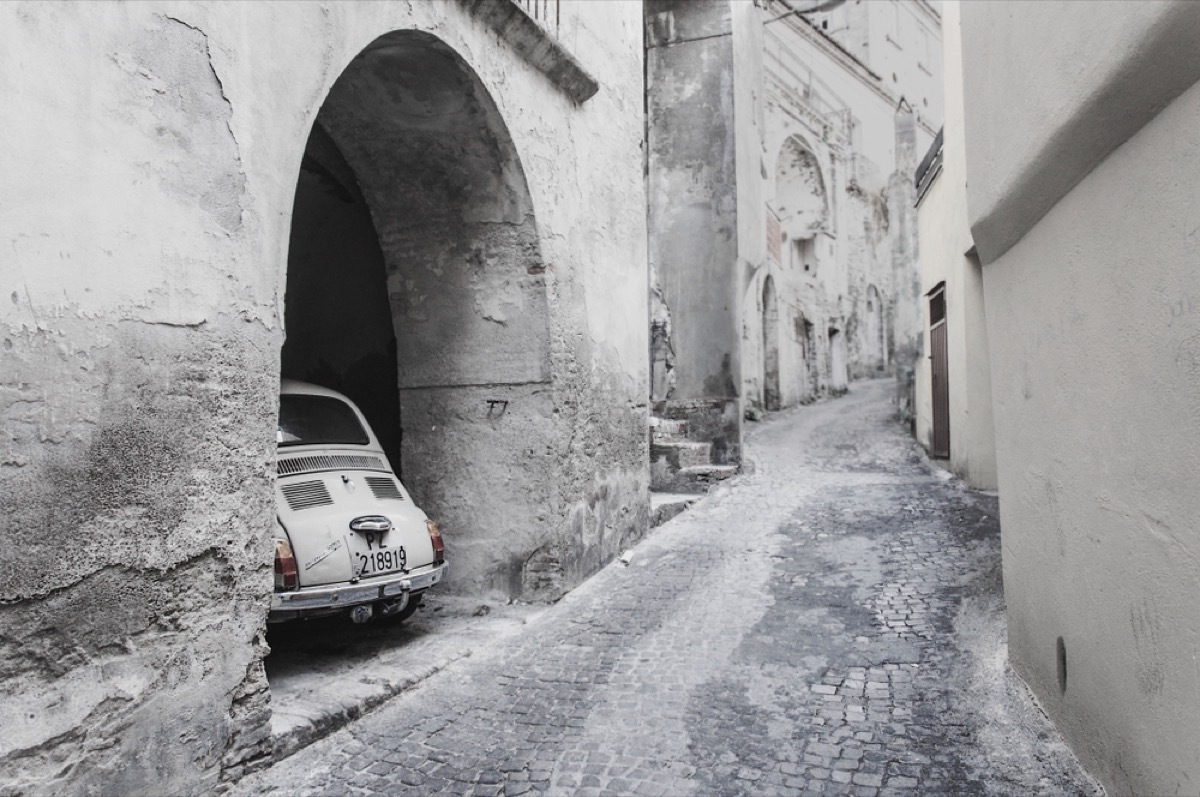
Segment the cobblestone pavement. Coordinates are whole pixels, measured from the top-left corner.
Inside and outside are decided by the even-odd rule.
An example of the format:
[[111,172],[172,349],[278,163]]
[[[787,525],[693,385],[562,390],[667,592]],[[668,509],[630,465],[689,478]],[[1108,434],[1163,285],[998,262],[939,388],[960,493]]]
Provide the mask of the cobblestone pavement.
[[890,381],[860,383],[843,399],[795,409],[753,426],[747,445],[756,470],[729,483],[639,544],[629,565],[610,566],[495,648],[456,663],[368,716],[234,787],[241,794],[666,795],[748,794],[779,795],[1077,794],[1098,792],[1005,665],[996,498],[969,492],[931,466],[892,417]]

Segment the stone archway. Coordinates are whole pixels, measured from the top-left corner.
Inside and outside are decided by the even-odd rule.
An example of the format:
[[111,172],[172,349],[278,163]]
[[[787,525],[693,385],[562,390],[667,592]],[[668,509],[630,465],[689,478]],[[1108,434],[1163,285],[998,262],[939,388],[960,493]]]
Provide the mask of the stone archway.
[[396,31],[377,38],[347,65],[320,109],[310,135],[298,184],[288,275],[283,375],[341,388],[358,401],[380,435],[412,496],[443,526],[453,575],[448,587],[458,591],[520,594],[522,563],[547,537],[553,491],[553,399],[550,387],[550,323],[543,265],[531,199],[519,159],[499,110],[476,74],[461,56],[435,36],[417,31]]

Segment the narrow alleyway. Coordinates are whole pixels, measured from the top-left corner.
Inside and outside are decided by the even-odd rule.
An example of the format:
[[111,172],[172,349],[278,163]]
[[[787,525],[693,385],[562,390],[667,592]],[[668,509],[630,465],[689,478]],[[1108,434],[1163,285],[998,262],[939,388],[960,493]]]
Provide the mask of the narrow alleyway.
[[1078,794],[1096,791],[1006,667],[996,499],[968,492],[931,466],[892,417],[890,380],[856,383],[846,398],[789,411],[755,426],[747,445],[756,472],[740,477],[656,532],[634,551],[630,564],[611,566],[495,648],[460,661],[342,731],[239,783],[238,794],[697,794],[854,794]]

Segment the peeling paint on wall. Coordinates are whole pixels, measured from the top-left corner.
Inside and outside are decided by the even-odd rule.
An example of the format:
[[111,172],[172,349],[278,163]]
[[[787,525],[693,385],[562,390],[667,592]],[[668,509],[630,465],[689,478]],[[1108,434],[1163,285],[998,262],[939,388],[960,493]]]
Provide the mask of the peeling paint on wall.
[[[640,153],[642,72],[638,12],[579,4],[562,23],[582,63],[598,66],[604,89],[581,107],[456,3],[294,5],[191,3],[184,12],[157,2],[0,5],[0,86],[9,108],[0,143],[10,156],[0,180],[17,201],[0,208],[0,236],[11,263],[0,274],[0,512],[0,720],[12,730],[0,744],[0,793],[208,793],[265,761],[271,747],[263,633],[272,588],[273,460],[290,211],[299,180],[379,202],[382,176],[344,167],[318,146],[302,161],[319,105],[357,51],[390,30],[437,30],[493,99],[493,105],[440,106],[436,84],[391,81],[406,109],[428,121],[446,112],[471,134],[450,138],[433,129],[394,161],[407,188],[458,162],[412,198],[430,200],[420,207],[393,196],[385,224],[373,217],[389,271],[383,301],[409,336],[397,341],[415,454],[428,459],[430,506],[492,505],[495,515],[449,519],[447,541],[459,587],[552,599],[604,564],[648,528],[646,329],[646,262]],[[526,559],[544,564],[545,582],[523,573]],[[422,230],[454,246],[414,245]],[[352,164],[353,153],[331,124],[327,130]],[[507,140],[488,123],[503,111]],[[488,412],[491,398],[509,402],[503,415]],[[471,323],[453,329],[447,305]],[[468,168],[472,157],[491,158],[488,169]],[[515,535],[498,544],[477,530]],[[494,348],[455,345],[490,338]]]
[[[136,80],[138,99],[125,105],[127,112],[142,113],[152,124],[157,137],[174,151],[165,164],[161,158],[156,163],[157,178],[165,192],[181,198],[195,198],[199,207],[206,212],[228,233],[236,232],[242,223],[241,203],[246,181],[242,168],[239,148],[230,123],[233,109],[211,59],[208,37],[200,28],[165,14],[156,28],[150,28],[131,44],[130,53],[113,53],[112,58],[119,67]],[[212,168],[217,164],[229,164],[224,168]]]

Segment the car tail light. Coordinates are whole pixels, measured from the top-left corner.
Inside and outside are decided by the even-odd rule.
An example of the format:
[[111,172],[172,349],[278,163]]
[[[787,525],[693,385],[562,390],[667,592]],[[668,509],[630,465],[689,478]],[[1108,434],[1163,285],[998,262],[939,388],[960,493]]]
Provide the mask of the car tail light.
[[434,557],[434,564],[443,564],[445,559],[444,552],[444,543],[438,525],[432,520],[427,519],[426,523],[433,547]]
[[283,539],[275,539],[275,556],[274,560],[275,582],[275,589],[279,591],[294,590],[299,588],[298,569],[296,560],[289,542]]

